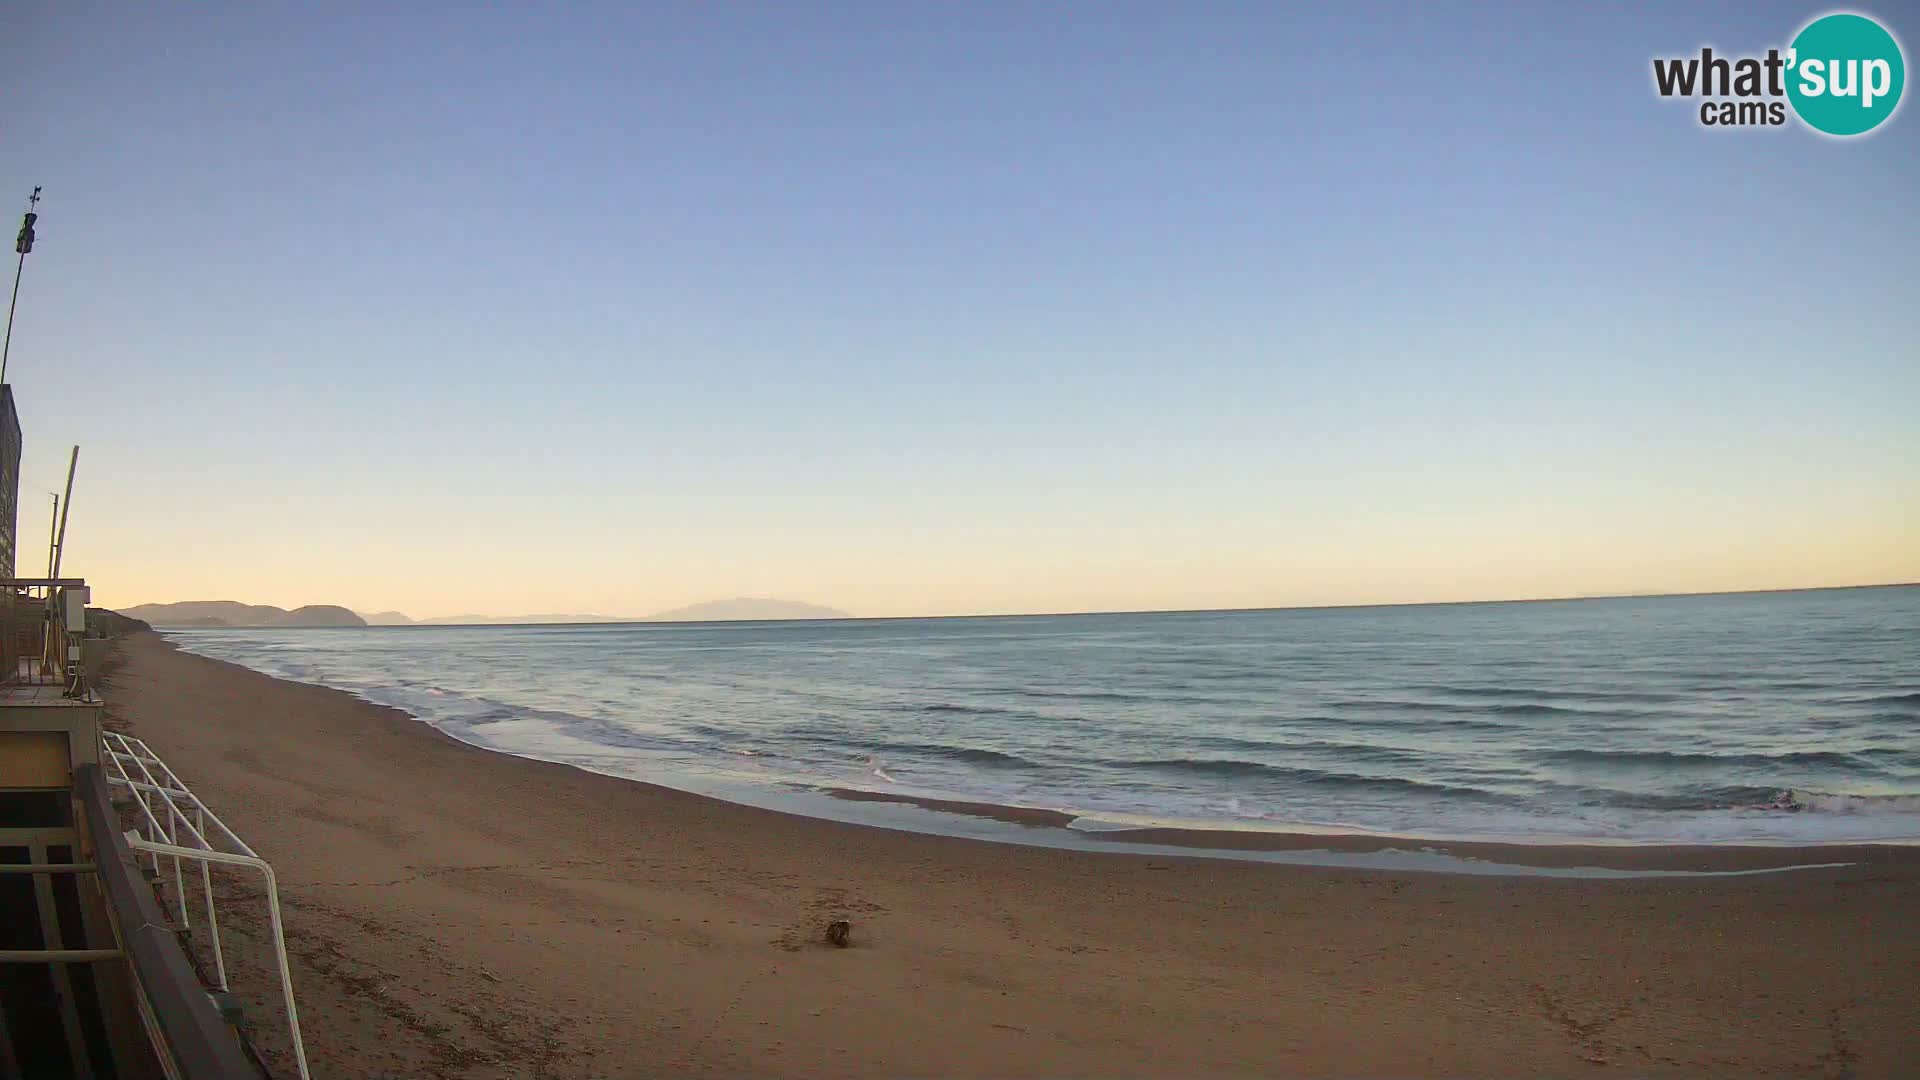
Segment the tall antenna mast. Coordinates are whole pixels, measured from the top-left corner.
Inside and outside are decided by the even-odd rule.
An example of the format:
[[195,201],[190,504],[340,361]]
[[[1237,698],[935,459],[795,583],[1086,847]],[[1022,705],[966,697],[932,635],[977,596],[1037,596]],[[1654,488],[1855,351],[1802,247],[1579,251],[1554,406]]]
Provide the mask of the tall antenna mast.
[[53,502],[50,520],[50,529],[48,567],[48,579],[54,578],[54,569],[55,551],[57,543],[56,532],[58,522],[60,501],[61,497],[58,492],[51,493]]
[[29,205],[16,241],[16,251],[19,257],[17,263],[5,334],[4,345],[0,345],[0,384],[4,384],[7,360],[10,353],[10,341],[25,255],[31,252],[35,237],[34,227],[38,217],[36,209],[42,187],[35,186],[28,200]]

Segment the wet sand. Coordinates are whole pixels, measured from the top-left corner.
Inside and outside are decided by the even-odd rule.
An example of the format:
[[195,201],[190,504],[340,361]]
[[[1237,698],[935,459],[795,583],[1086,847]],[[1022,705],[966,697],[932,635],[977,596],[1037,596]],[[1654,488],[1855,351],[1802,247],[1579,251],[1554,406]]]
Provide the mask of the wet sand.
[[[1903,1076],[1920,1057],[1920,851],[1893,848],[1768,850],[1793,863],[1853,860],[1847,868],[1740,877],[1594,881],[1348,870],[1025,847],[812,820],[470,748],[395,710],[180,652],[153,633],[124,638],[106,684],[110,721],[144,738],[279,871],[308,1050],[316,1076],[1476,1075]],[[274,1074],[291,1076],[256,894],[238,875],[221,886],[230,965]],[[1750,866],[1751,852],[1669,848],[1631,851],[1650,866]],[[1543,865],[1591,865],[1599,849],[1537,849]],[[851,920],[854,948],[836,949],[822,940],[830,920]],[[1268,844],[1326,845],[1327,839],[1232,833]]]

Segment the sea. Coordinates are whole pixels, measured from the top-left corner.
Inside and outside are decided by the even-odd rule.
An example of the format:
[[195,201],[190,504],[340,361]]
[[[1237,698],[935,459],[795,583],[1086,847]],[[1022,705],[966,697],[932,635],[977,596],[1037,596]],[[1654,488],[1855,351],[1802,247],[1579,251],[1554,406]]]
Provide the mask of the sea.
[[1769,593],[1410,606],[1167,613],[770,622],[168,630],[181,647],[281,677],[344,689],[482,747],[761,804],[840,790],[1066,811],[1083,830],[1158,824],[1208,829],[1346,831],[1437,838],[1660,844],[1920,841],[1920,585]]

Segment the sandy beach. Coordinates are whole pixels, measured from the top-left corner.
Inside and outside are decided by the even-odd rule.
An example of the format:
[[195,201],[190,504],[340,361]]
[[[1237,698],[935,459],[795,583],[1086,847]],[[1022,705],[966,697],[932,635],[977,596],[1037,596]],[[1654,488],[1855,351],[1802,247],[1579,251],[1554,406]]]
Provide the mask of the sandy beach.
[[[106,684],[110,725],[142,736],[279,871],[309,1056],[316,1076],[1593,1075],[1865,1077],[1911,1075],[1920,1050],[1920,850],[1878,847],[1770,851],[1655,849],[1612,858],[1662,867],[1847,862],[1846,868],[1738,877],[1590,881],[1288,867],[1225,860],[1066,851],[913,834],[802,818],[471,748],[398,711],[178,651],[155,633],[122,638]],[[258,906],[240,877],[222,884],[230,953],[261,1051],[278,1076],[292,1076]],[[1560,847],[1530,853],[1542,865],[1596,865],[1594,852]],[[851,921],[853,948],[835,949],[821,939],[830,920]]]

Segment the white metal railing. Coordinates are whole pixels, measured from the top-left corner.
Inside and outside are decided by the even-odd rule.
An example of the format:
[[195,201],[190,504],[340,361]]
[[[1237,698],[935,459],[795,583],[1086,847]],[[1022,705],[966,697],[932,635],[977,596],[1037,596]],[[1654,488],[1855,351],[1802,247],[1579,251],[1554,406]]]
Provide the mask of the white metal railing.
[[264,876],[273,943],[291,1041],[301,1079],[310,1080],[298,1019],[275,875],[270,865],[218,818],[141,739],[112,732],[102,732],[102,755],[109,783],[129,790],[141,812],[144,826],[127,834],[130,847],[149,856],[155,877],[164,885],[161,869],[163,856],[171,862],[174,906],[184,930],[192,926],[182,859],[199,864],[201,892],[217,983],[223,994],[229,987],[211,880],[211,865],[250,867]]

